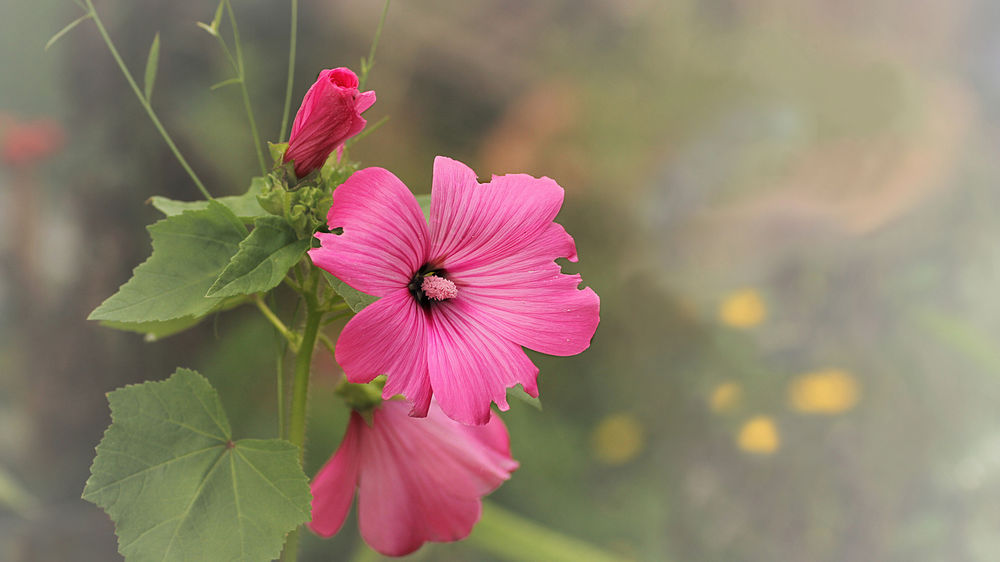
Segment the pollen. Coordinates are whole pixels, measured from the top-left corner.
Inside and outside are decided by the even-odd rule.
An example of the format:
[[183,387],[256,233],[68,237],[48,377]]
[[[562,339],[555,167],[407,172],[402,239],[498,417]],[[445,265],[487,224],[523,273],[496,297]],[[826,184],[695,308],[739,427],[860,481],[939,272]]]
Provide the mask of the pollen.
[[457,297],[458,291],[454,283],[446,278],[433,275],[429,275],[423,278],[421,289],[426,296],[430,299],[441,301]]

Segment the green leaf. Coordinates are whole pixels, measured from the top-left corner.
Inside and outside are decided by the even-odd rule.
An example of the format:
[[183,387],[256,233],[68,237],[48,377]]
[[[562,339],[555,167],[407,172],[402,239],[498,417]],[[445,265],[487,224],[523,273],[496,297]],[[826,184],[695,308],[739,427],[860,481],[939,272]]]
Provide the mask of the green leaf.
[[379,297],[374,296],[363,293],[357,290],[325,271],[323,271],[323,275],[327,280],[335,291],[341,296],[355,314],[366,307],[376,301]]
[[426,220],[429,222],[430,218],[431,194],[423,194],[414,196],[421,208]]
[[88,13],[80,17],[68,24],[49,39],[44,48],[46,51],[68,32],[84,21],[93,17],[93,13],[88,12]]
[[[264,177],[256,177],[251,180],[250,189],[244,195],[219,197],[214,200],[225,206],[246,223],[251,223],[258,217],[267,215],[266,211],[261,207],[257,200],[257,195],[263,192],[268,180]],[[190,210],[202,210],[208,208],[209,202],[205,200],[188,202],[169,199],[161,196],[153,196],[148,200],[154,207],[168,217],[177,215]]]
[[240,242],[238,251],[231,259],[229,264],[221,273],[206,295],[210,297],[244,295],[267,291],[280,284],[290,268],[296,264],[310,247],[310,241],[306,239],[298,239],[295,232],[285,220],[276,216],[267,216],[256,219],[254,229],[247,238]]
[[279,555],[285,535],[310,518],[310,496],[308,480],[298,463],[298,448],[285,440],[242,440],[233,442],[229,423],[215,390],[202,375],[180,368],[167,380],[124,387],[108,394],[112,423],[101,440],[82,497],[104,509],[115,523],[120,553],[130,561],[176,562],[194,560],[273,560]]
[[147,102],[149,101],[153,90],[157,73],[158,67],[159,52],[160,42],[159,33],[157,32],[152,43],[147,59],[144,78],[144,95]]
[[524,389],[522,385],[519,384],[506,390],[506,395],[509,402],[512,398],[530,405],[540,411],[543,409],[539,398],[530,396]]
[[152,240],[153,251],[151,257],[134,269],[132,278],[90,314],[88,319],[132,323],[165,321],[206,315],[220,304],[221,298],[206,298],[205,294],[236,252],[240,241],[247,236],[247,230],[235,215],[223,205],[213,201],[205,210],[188,211],[162,220],[148,227]]
[[189,316],[167,321],[141,322],[126,322],[104,321],[100,325],[110,328],[144,334],[146,342],[155,342],[188,329],[198,324],[208,316],[215,313],[225,311],[247,302],[247,298],[239,297],[223,299],[206,315],[198,316]]

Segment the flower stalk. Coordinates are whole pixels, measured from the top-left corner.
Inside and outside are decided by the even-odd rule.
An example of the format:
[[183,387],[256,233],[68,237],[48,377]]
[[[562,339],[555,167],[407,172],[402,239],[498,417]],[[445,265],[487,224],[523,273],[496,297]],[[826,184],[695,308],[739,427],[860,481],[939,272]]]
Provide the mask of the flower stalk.
[[207,199],[212,200],[213,198],[192,168],[190,166],[158,118],[149,101],[137,84],[114,45],[98,14],[91,0],[84,0],[87,8],[100,34],[127,81],[156,128],[182,167],[188,174],[199,190]]

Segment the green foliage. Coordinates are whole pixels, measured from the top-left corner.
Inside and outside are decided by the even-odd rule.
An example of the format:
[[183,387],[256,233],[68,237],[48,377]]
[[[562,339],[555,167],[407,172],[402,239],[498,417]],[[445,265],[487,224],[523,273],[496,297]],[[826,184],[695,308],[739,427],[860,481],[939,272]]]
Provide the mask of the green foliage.
[[[173,320],[145,322],[127,322],[101,321],[101,325],[109,328],[144,334],[146,342],[155,342],[193,327],[205,319],[207,315],[201,316],[187,316]],[[247,302],[246,297],[240,296],[223,299],[214,309],[210,310],[209,315],[228,310]]]
[[89,315],[88,319],[132,323],[159,322],[207,315],[222,304],[222,298],[205,298],[207,292],[238,250],[239,244],[247,234],[246,228],[228,208],[221,204],[213,201],[203,210],[188,211],[162,220],[148,227],[152,240],[153,251],[151,256],[134,270],[132,278]]
[[242,295],[268,291],[281,283],[288,270],[298,262],[310,247],[310,241],[306,239],[299,239],[289,225],[282,218],[274,216],[265,216],[256,219],[254,230],[239,245],[239,251],[231,258],[230,262],[209,290],[206,296],[212,297]]
[[344,299],[353,312],[357,313],[380,298],[359,291],[325,271],[322,271],[324,277],[335,291]]
[[[270,180],[266,177],[256,177],[251,180],[251,184],[247,192],[238,196],[226,196],[213,199],[228,208],[245,223],[250,224],[258,217],[266,215],[266,212],[257,201],[257,196],[264,192]],[[149,201],[156,209],[168,216],[174,216],[189,210],[202,210],[208,207],[209,202],[205,200],[188,202],[169,199],[161,196],[152,196]]]
[[310,518],[310,497],[308,482],[297,461],[298,449],[284,440],[240,440],[233,443],[229,423],[215,390],[204,377],[193,371],[178,369],[168,380],[124,387],[108,394],[112,420],[101,441],[82,497],[104,509],[116,525],[120,551],[129,561],[250,560],[272,560],[278,556],[285,535]]
[[144,77],[144,95],[147,102],[150,100],[153,90],[157,73],[158,66],[160,42],[159,33],[156,33],[148,54]]

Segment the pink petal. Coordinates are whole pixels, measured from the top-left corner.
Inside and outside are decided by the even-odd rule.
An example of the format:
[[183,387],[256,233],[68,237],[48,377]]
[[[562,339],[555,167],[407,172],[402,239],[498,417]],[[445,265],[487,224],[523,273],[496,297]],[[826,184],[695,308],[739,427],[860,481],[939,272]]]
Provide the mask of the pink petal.
[[558,213],[563,200],[563,189],[550,178],[535,178],[522,174],[494,177],[489,184],[478,184],[474,172],[462,163],[440,156],[435,159],[430,217],[431,241],[431,262],[442,266],[449,271],[489,263],[517,253],[533,242],[549,225]]
[[483,425],[490,420],[490,401],[495,402],[502,411],[507,409],[506,388],[521,383],[528,392],[537,396],[537,369],[519,346],[508,339],[486,330],[463,300],[460,292],[459,297],[433,306],[427,333],[429,375],[434,394],[443,411],[452,419],[466,424]]
[[553,355],[566,356],[577,354],[588,348],[599,322],[600,298],[591,288],[579,289],[581,276],[562,274],[559,265],[553,261],[555,257],[576,256],[573,240],[560,225],[551,222],[545,232],[531,245],[519,253],[473,269],[448,271],[459,290],[459,299],[467,304],[473,317],[490,332],[533,350]]
[[467,536],[481,515],[481,496],[493,490],[509,477],[510,471],[491,458],[492,450],[469,438],[461,425],[447,418],[434,405],[428,418],[408,418],[404,404],[388,401],[375,410],[372,428],[366,428],[362,446],[362,461],[359,497],[359,523],[362,535],[368,544],[383,555],[398,556],[412,552],[428,541],[454,541]]
[[348,380],[355,383],[367,383],[380,374],[387,374],[387,380],[382,394],[387,398],[401,393],[412,403],[413,415],[425,416],[431,397],[431,388],[427,374],[426,343],[427,316],[405,288],[387,295],[365,308],[347,323],[336,343],[335,355]]
[[376,95],[375,91],[368,91],[359,94],[355,101],[357,113],[362,113],[371,107],[376,101]]
[[359,431],[364,422],[357,413],[352,412],[348,427],[343,440],[336,453],[320,470],[314,478],[311,485],[312,500],[312,519],[309,526],[312,531],[324,537],[330,537],[338,532],[347,516],[357,487],[360,458]]
[[343,234],[316,233],[322,247],[311,249],[309,254],[315,264],[359,291],[376,296],[382,296],[407,285],[416,271],[425,263],[429,246],[427,225],[419,205],[413,195],[397,177],[382,168],[366,168],[355,173],[333,192],[333,204],[327,219],[330,228],[343,228]]

